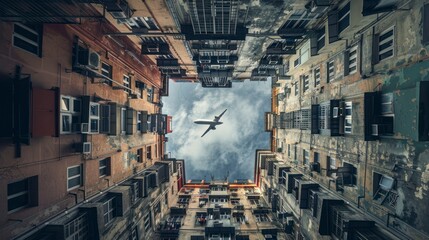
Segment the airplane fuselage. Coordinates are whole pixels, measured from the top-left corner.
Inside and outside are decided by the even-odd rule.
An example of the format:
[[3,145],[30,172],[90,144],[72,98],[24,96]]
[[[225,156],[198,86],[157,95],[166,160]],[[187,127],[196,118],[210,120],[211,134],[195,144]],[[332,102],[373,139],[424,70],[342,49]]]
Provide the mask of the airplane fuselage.
[[193,122],[197,124],[208,125],[218,125],[223,124],[223,122],[219,122],[221,121],[217,122],[212,120],[204,119],[197,119]]

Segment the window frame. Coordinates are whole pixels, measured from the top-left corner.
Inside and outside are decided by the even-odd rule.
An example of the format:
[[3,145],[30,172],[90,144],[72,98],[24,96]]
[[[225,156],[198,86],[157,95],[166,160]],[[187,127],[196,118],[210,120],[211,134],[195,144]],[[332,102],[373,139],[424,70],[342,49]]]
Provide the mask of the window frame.
[[[100,109],[100,104],[92,102],[90,102],[89,118],[89,127],[90,133],[95,134],[99,133],[100,131],[100,113],[101,107]],[[92,109],[94,107],[98,108],[97,109],[97,114],[95,115],[93,114]],[[92,121],[96,121],[96,126],[97,126],[96,130],[93,130],[93,126]]]
[[[115,214],[115,207],[114,200],[115,202],[115,197],[112,197],[103,202],[103,214],[104,226],[106,226],[113,222],[114,218],[116,217]],[[107,206],[107,211],[105,211],[104,207]],[[108,220],[107,222],[106,220],[106,216]]]
[[[83,169],[82,165],[78,164],[80,165],[76,165],[68,167],[67,168],[67,191],[70,191],[78,188],[82,186],[83,186]],[[79,174],[75,175],[70,177],[69,174],[69,169],[75,168],[78,167],[79,169]],[[69,185],[69,181],[72,179],[76,179],[74,178],[78,178],[80,179],[79,184],[71,187]]]
[[[100,72],[102,76],[106,77],[110,79],[114,78],[113,77],[113,66],[109,64],[106,62],[102,61],[101,64]],[[104,84],[106,84],[110,86],[112,86],[112,81],[108,80],[107,83],[105,80]]]
[[137,127],[137,131],[141,133],[142,131],[142,120],[141,118],[143,113],[141,112],[143,111],[136,111],[137,113],[137,120],[136,125]]
[[[31,206],[31,202],[30,197],[31,197],[30,190],[29,178],[25,178],[18,181],[15,181],[7,184],[7,212],[8,214],[16,212],[23,209],[27,208]],[[26,195],[26,201],[24,205],[20,205],[19,207],[9,210],[9,201],[20,197],[24,195]],[[20,185],[18,184],[22,182],[24,182],[24,187],[23,191],[9,195],[9,185],[16,184]]]
[[334,59],[330,59],[330,61],[329,59],[326,65],[327,65],[327,83],[329,83],[335,79],[335,61]]
[[309,165],[310,163],[310,152],[308,151],[309,150],[303,149],[302,164],[305,165]]
[[309,91],[310,85],[310,78],[309,74],[304,74],[303,76],[302,74],[303,84],[303,93],[305,93],[308,89]]
[[122,107],[121,109],[120,122],[120,128],[121,134],[126,134],[127,124],[127,108]]
[[[43,32],[43,25],[41,26],[35,26],[36,30],[25,24],[17,22],[13,24],[12,42],[12,46],[13,46],[24,51],[35,55],[39,57],[42,57],[42,52]],[[16,45],[16,41],[15,38],[17,38],[29,44],[37,47],[37,53],[28,50]],[[37,42],[26,37],[20,34],[15,31],[15,26],[17,26],[27,31],[32,34],[36,35],[37,37]],[[39,28],[41,29],[36,29]]]
[[320,67],[318,67],[314,69],[314,87],[318,87],[316,86],[320,85],[321,81],[321,74]]
[[[110,171],[111,172],[110,166],[111,158],[109,157],[107,158],[106,158],[99,160],[99,178],[103,178],[104,177],[109,176],[111,175]],[[102,162],[105,162],[104,166],[103,164],[102,166]],[[102,173],[103,170],[103,175]]]
[[[344,133],[351,134],[353,130],[353,124],[352,120],[353,120],[352,116],[353,104],[351,101],[348,101],[344,103],[344,123]],[[350,109],[350,114],[348,114],[348,109]],[[349,126],[347,125],[348,121],[350,125]]]
[[124,87],[124,92],[128,94],[128,95],[131,94],[131,76],[124,74],[123,77],[123,85],[125,88]]
[[[338,10],[338,34],[339,34],[345,30],[350,26],[350,20],[351,6],[351,2],[349,1],[348,3],[344,4],[341,9]],[[340,26],[341,26],[341,22],[343,22],[344,21],[348,21],[348,24],[341,29]],[[348,11],[344,12],[343,15],[340,15],[340,13],[347,8],[348,6]]]
[[[73,127],[74,124],[81,124],[81,120],[80,118],[82,110],[82,100],[79,98],[64,95],[60,95],[60,134],[68,134],[79,133],[80,131],[80,125],[78,129],[78,130]],[[68,121],[67,121],[70,127],[70,131],[65,131],[63,130],[64,124],[63,117],[69,117]],[[63,102],[63,98],[68,100],[68,109],[63,109],[63,104],[66,105]],[[79,101],[79,111],[76,111],[75,105],[75,101]],[[73,118],[77,119],[79,121],[77,122],[73,122]]]

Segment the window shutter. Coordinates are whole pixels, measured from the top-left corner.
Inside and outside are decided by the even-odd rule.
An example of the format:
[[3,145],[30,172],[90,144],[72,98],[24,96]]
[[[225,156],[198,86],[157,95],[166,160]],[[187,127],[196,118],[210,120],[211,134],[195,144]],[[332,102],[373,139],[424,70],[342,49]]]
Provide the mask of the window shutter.
[[100,123],[101,127],[100,128],[101,132],[105,133],[109,133],[110,131],[110,106],[108,105],[101,105],[101,110]]
[[427,44],[428,42],[429,44],[429,4],[425,4],[423,10],[423,27],[422,32],[423,36],[423,43]]
[[147,123],[148,113],[147,111],[142,111],[140,115],[141,119],[141,131],[142,133],[146,133],[148,129]]
[[338,31],[338,11],[336,10],[332,11],[331,10],[328,14],[328,27],[329,39],[329,43],[331,43],[335,42],[339,40]]
[[34,88],[32,98],[32,137],[47,136],[57,136],[58,131],[57,126],[58,126],[57,109],[58,102],[57,97],[57,92],[54,90],[42,89]]
[[81,123],[89,123],[89,119],[90,105],[90,96],[83,96],[81,97],[82,101],[81,116]]
[[126,114],[126,134],[130,135],[133,134],[133,123],[135,112],[135,110],[133,109],[127,109]]
[[2,111],[2,116],[0,119],[0,137],[9,137],[9,138],[13,136],[13,97],[12,86],[13,84],[12,79],[8,78],[4,79],[0,79],[0,108]]
[[329,76],[329,60],[326,64],[326,81],[328,84],[331,80]]
[[311,108],[311,134],[319,134],[319,105],[312,105]]
[[379,34],[375,34],[373,37],[372,46],[372,63],[373,65],[379,63]]
[[351,51],[345,51],[344,54],[344,76],[350,75],[349,74],[349,52]]
[[109,103],[110,109],[110,129],[109,134],[112,135],[118,135],[118,123],[121,122],[117,120],[119,111],[118,106],[116,103]]
[[310,52],[311,56],[314,56],[318,54],[318,36],[317,32],[314,32],[310,37]]
[[15,133],[19,139],[20,143],[30,144],[30,122],[31,90],[32,89],[31,82],[31,77],[26,77],[28,78],[21,79],[15,82],[15,127],[16,130],[18,125],[18,132]]

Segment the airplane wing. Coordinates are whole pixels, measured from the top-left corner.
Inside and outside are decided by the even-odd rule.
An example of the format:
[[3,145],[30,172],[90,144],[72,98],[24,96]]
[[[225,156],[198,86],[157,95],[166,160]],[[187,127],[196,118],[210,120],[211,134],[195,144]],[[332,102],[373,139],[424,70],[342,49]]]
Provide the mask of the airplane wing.
[[219,116],[215,116],[215,117],[214,121],[218,122],[223,115],[227,110],[226,108]]
[[202,137],[208,133],[212,128],[211,124],[206,131],[205,131],[201,137]]

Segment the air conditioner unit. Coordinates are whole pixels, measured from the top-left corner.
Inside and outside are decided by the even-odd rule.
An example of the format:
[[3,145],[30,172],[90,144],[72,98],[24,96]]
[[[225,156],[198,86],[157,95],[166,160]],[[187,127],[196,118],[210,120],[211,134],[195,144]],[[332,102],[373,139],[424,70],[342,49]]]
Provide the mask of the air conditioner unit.
[[265,74],[267,71],[267,69],[263,68],[258,68],[258,70],[257,70],[259,74]]
[[81,123],[80,126],[80,132],[85,134],[89,133],[90,129],[89,128],[89,123]]
[[279,63],[278,62],[277,60],[269,60],[269,64],[271,65],[275,65]]
[[86,154],[87,154],[91,153],[92,149],[92,143],[90,142],[83,142],[83,150],[82,152]]
[[265,234],[264,237],[266,239],[273,239],[273,236],[270,234]]
[[99,69],[100,61],[100,56],[97,52],[89,50],[91,51],[89,51],[88,60],[88,66],[94,69]]
[[219,70],[221,67],[221,65],[211,65],[210,67],[211,69],[215,69]]
[[339,116],[339,108],[338,107],[334,107],[333,110],[333,118],[338,118]]

